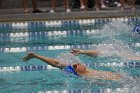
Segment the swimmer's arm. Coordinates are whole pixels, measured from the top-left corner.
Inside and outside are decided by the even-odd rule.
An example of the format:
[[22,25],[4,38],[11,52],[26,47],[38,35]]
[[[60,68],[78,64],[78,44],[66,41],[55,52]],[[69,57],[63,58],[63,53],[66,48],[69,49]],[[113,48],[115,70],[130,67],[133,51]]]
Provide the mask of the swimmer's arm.
[[80,54],[90,55],[89,56],[95,55],[95,56],[99,54],[99,52],[95,50],[80,50]]
[[97,56],[99,53],[99,51],[95,50],[82,50],[74,49],[69,53],[75,54],[73,55],[84,54],[88,56]]
[[[140,60],[140,56],[138,55],[132,55],[131,53],[124,51],[120,53],[121,56],[127,58],[125,59],[134,60]],[[131,55],[130,56],[130,54],[131,54]]]
[[131,60],[140,60],[140,56],[129,56],[128,59]]
[[39,55],[35,53],[29,53],[26,57],[22,58],[25,60],[23,61],[28,61],[29,59],[29,57],[38,59],[44,62],[45,63],[46,63],[52,66],[57,68],[62,69],[67,66],[67,65],[61,62],[57,59],[43,56]]

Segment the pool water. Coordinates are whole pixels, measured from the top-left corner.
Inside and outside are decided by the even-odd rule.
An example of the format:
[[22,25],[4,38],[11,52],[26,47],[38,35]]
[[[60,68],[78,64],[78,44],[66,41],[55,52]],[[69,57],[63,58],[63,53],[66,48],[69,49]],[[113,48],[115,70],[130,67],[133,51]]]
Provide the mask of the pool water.
[[[18,22],[0,23],[0,83],[0,89],[1,93],[133,93],[139,93],[140,81],[139,74],[140,76],[140,65],[139,60],[128,60],[127,57],[130,56],[140,56],[140,39],[139,29],[134,31],[135,26],[140,24],[140,18],[105,18],[103,19],[98,19],[66,20],[40,21],[22,22]],[[123,75],[123,79],[120,81],[92,80],[87,80],[80,78],[72,76],[67,76],[63,71],[54,68],[36,59],[33,59],[26,63],[22,62],[22,58],[30,51],[35,52],[41,55],[56,58],[62,59],[70,62],[75,61],[72,59],[80,60],[89,67],[94,69],[101,70],[117,72]],[[81,55],[73,57],[69,52],[74,48],[83,49],[95,49],[101,51],[103,55],[99,55],[99,56],[95,58],[86,56],[87,55]]]

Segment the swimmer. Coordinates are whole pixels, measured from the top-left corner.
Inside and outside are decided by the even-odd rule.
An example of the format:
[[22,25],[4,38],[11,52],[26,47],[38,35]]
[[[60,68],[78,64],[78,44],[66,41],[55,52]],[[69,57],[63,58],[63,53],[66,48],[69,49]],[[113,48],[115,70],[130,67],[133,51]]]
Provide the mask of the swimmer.
[[[73,49],[70,53],[75,55],[84,54],[88,56],[96,57],[97,56],[103,54],[99,51],[95,50],[85,50]],[[130,60],[140,60],[140,56],[137,55],[135,56],[130,55],[129,52],[125,51],[124,51],[120,53],[120,57],[121,56]]]
[[29,52],[23,59],[23,61],[29,61],[31,59],[35,58],[40,60],[52,66],[60,69],[66,71],[71,72],[72,74],[77,76],[80,77],[91,79],[99,79],[110,80],[114,80],[116,81],[121,79],[122,77],[120,74],[113,72],[98,70],[96,70],[88,68],[84,65],[80,63],[77,63],[69,65],[64,63],[65,62],[60,62],[58,59],[52,58],[47,57],[39,55],[33,52]]

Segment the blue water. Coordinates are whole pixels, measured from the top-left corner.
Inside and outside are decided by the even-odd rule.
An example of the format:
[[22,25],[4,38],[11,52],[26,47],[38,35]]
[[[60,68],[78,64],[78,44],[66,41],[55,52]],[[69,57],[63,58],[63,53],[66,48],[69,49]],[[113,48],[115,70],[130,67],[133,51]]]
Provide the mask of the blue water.
[[[115,19],[96,19],[91,21],[84,20],[80,21],[76,20],[75,21],[71,20],[67,21],[46,21],[32,22],[10,23],[1,23],[0,26],[0,83],[0,89],[1,93],[61,93],[59,92],[66,93],[133,93],[139,93],[140,81],[139,74],[140,76],[140,67],[139,60],[128,60],[126,54],[129,54],[129,56],[133,56],[140,55],[140,37],[139,33],[133,31],[136,24],[140,24],[139,18],[124,18],[125,20],[120,19],[113,20]],[[92,80],[86,80],[81,78],[77,78],[73,76],[69,77],[62,72],[61,70],[50,68],[45,69],[40,67],[39,66],[46,66],[48,65],[36,59],[33,59],[27,63],[23,63],[22,59],[26,54],[26,53],[30,51],[35,52],[41,55],[51,57],[58,58],[70,61],[71,55],[68,54],[72,48],[89,49],[94,49],[102,51],[103,55],[101,55],[95,58],[86,56],[84,55],[80,55],[74,58],[79,59],[91,68],[99,70],[103,70],[116,72],[121,73],[123,77],[122,81],[115,82],[115,81],[96,80],[90,81]],[[124,56],[122,51],[127,52]],[[33,65],[35,69],[33,71]],[[19,69],[17,68],[25,68],[23,69]],[[65,55],[63,58],[62,54]],[[34,66],[38,66],[37,68]]]

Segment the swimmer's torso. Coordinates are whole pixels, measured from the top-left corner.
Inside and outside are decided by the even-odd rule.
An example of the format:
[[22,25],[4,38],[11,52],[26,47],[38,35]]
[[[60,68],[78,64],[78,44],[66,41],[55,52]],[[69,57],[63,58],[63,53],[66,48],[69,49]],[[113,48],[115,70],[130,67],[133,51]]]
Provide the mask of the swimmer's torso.
[[111,80],[117,80],[121,79],[121,75],[120,75],[116,73],[105,71],[97,70],[87,69],[87,72],[83,74],[80,75],[86,78],[100,79]]

